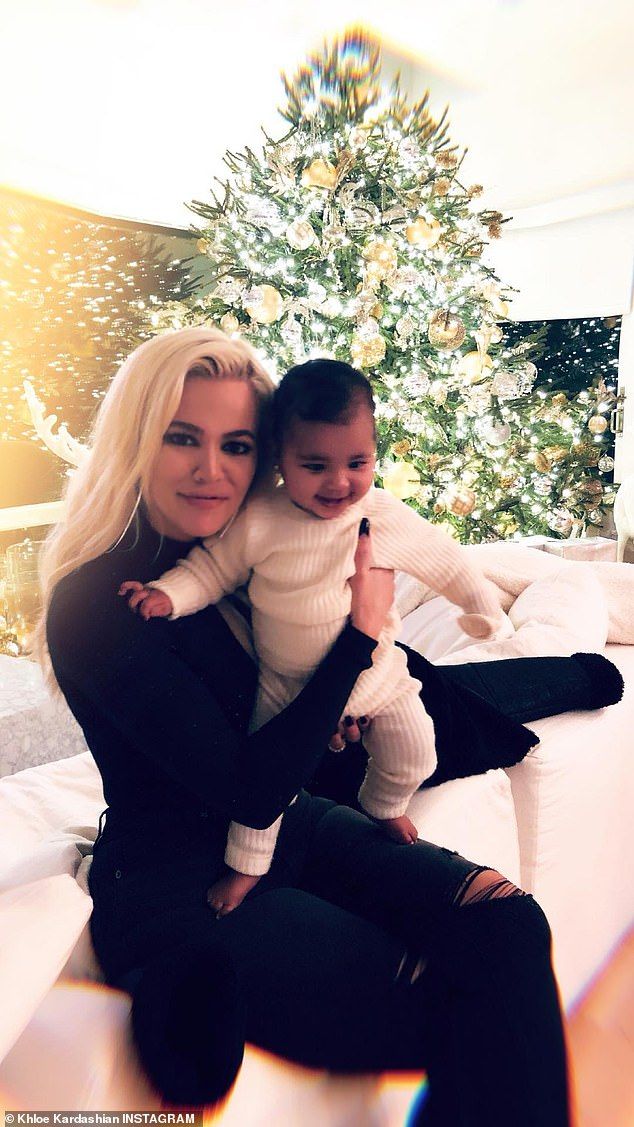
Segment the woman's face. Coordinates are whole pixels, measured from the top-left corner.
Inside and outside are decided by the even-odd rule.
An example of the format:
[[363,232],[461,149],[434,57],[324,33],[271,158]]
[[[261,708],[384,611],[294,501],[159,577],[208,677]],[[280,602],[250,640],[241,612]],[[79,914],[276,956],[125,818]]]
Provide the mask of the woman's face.
[[168,537],[184,541],[217,533],[239,509],[252,482],[256,467],[256,443],[257,409],[255,393],[249,381],[194,377],[186,378],[182,397],[173,419],[164,435],[160,452],[153,469],[146,503],[149,520],[156,531]]

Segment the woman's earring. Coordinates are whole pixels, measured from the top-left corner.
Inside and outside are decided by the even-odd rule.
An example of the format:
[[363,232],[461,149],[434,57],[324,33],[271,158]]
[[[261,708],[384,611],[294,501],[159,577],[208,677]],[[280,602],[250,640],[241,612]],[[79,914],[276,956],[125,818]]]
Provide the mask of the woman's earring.
[[[141,486],[137,483],[135,487],[136,489],[136,499],[128,519],[119,537],[110,550],[111,551],[115,549],[121,542],[123,540],[138,512],[142,497]],[[137,538],[138,536],[138,528],[137,530]]]
[[229,530],[233,524],[238,514],[238,510],[237,509],[229,519],[225,525],[218,534],[218,540],[222,539]]

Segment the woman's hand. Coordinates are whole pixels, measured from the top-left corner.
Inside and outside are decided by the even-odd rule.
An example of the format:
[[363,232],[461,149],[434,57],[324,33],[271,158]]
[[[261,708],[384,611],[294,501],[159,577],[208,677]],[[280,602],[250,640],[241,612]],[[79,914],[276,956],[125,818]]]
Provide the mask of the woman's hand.
[[358,743],[362,738],[363,734],[367,731],[371,724],[371,718],[366,716],[357,718],[347,715],[343,720],[339,722],[338,729],[331,737],[328,742],[328,750],[335,752],[341,752],[345,747],[347,743]]
[[355,564],[355,573],[348,581],[352,590],[351,621],[356,628],[370,637],[378,639],[394,600],[394,574],[392,570],[373,567],[373,561],[370,528],[368,518],[363,518],[354,560]]

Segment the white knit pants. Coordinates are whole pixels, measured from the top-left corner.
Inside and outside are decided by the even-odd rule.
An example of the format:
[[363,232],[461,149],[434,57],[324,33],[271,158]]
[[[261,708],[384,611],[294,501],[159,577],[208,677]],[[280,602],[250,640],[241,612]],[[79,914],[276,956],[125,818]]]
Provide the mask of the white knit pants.
[[[374,717],[364,737],[364,742],[369,758],[365,779],[359,791],[359,801],[368,814],[379,819],[395,818],[405,813],[411,797],[425,779],[433,773],[437,763],[433,722],[426,712],[418,694],[419,683],[408,679],[404,690]],[[264,830],[257,830],[234,823],[230,826],[225,857],[227,865],[239,872],[260,876],[269,869],[282,819],[281,815],[271,826]],[[251,728],[258,728],[280,710],[279,685],[273,694],[260,692]],[[288,686],[290,700],[294,699],[303,686],[303,682],[294,682]]]

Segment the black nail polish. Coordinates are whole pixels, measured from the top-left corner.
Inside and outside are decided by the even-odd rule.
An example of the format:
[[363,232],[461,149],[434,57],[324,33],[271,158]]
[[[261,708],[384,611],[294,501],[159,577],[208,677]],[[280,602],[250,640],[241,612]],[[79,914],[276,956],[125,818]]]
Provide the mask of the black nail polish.
[[368,535],[370,531],[370,523],[367,517],[362,517],[359,528],[359,535]]
[[368,720],[369,719],[365,716],[360,716],[358,722],[360,724],[366,724]]
[[354,721],[353,722],[353,717],[350,715],[346,715],[344,718],[344,724],[349,727],[353,725]]

